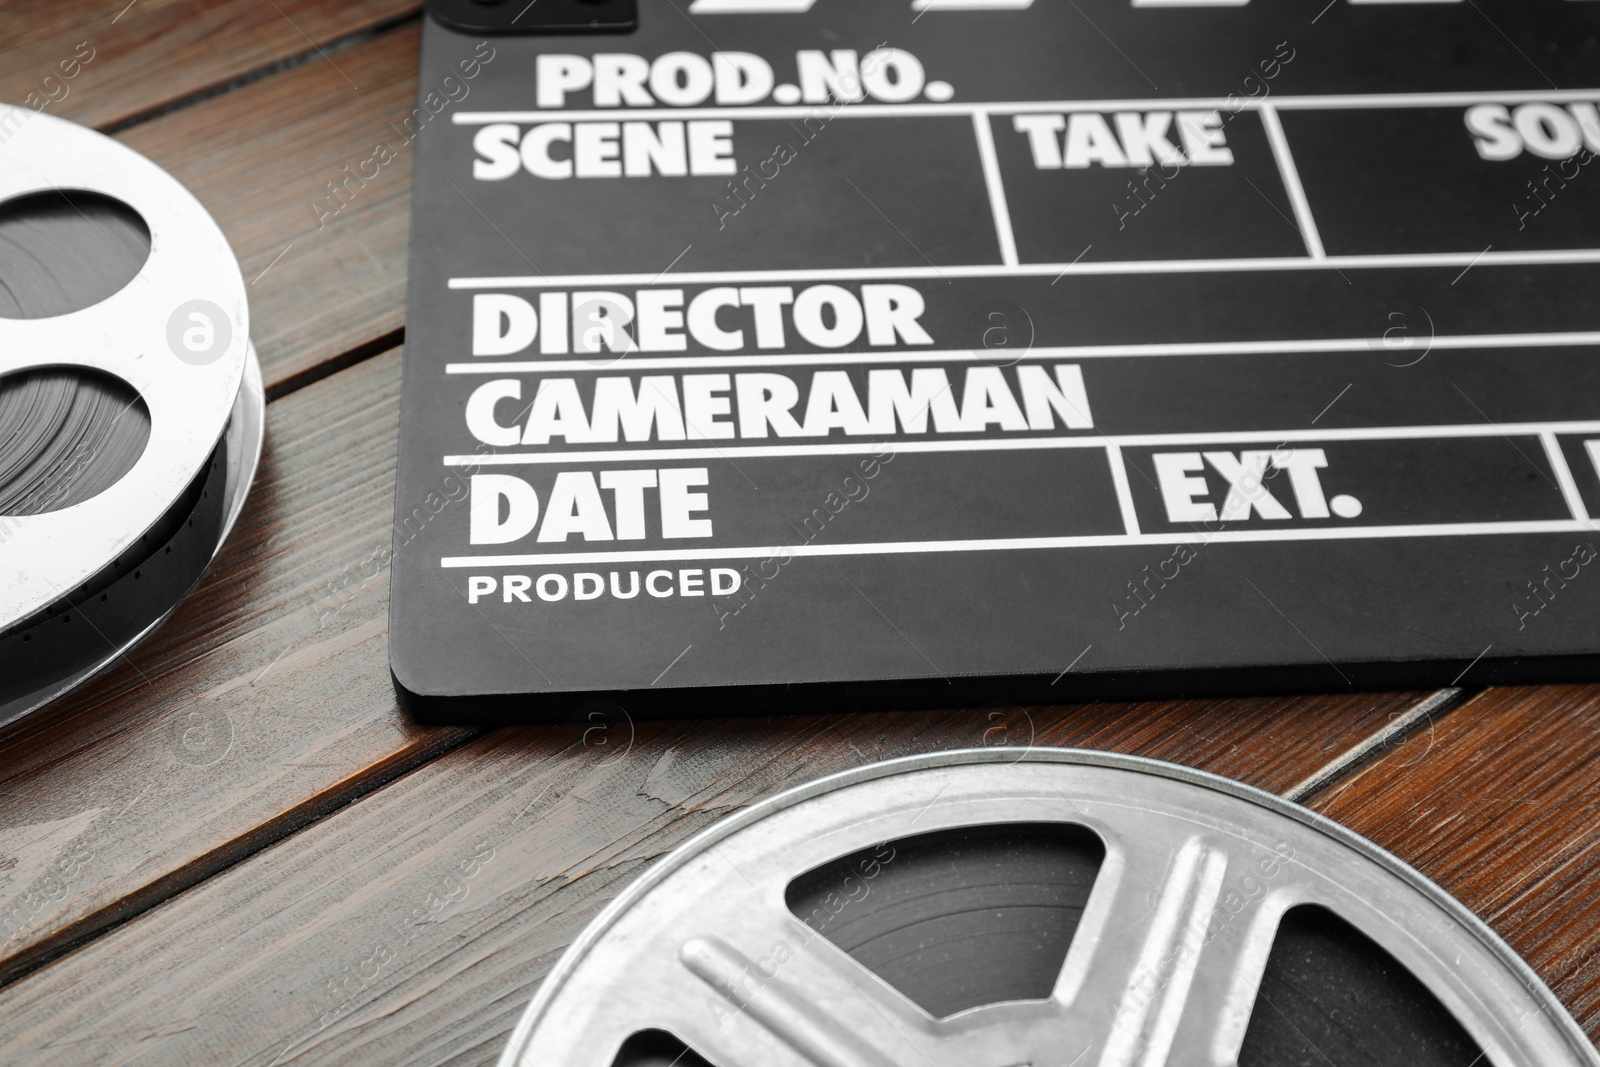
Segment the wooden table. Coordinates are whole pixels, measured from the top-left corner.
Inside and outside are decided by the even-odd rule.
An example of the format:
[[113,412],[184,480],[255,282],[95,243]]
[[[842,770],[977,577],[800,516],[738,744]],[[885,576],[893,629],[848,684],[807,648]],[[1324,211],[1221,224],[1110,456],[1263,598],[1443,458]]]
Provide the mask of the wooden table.
[[[540,981],[583,925],[653,859],[731,810],[821,774],[896,755],[1006,741],[1127,751],[1204,768],[1291,796],[1372,838],[1456,893],[1525,956],[1593,1036],[1600,1032],[1600,687],[1379,694],[891,714],[628,723],[585,735],[574,728],[420,729],[396,708],[386,660],[387,575],[378,564],[390,535],[411,164],[407,149],[321,227],[313,206],[380,142],[403,143],[395,123],[412,108],[420,21],[410,0],[133,0],[11,0],[0,50],[0,100],[56,95],[47,111],[112,133],[181,179],[216,215],[242,263],[270,401],[264,463],[238,529],[201,586],[159,634],[94,684],[6,731],[0,741],[0,1063],[490,1063]],[[72,80],[44,80],[81,47],[94,51]]]

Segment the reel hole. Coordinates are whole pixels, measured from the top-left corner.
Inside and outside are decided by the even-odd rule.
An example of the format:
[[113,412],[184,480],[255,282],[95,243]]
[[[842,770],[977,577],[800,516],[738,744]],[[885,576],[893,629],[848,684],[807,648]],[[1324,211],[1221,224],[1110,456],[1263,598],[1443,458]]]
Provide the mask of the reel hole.
[[672,1035],[660,1030],[647,1030],[634,1034],[625,1041],[611,1067],[713,1067],[710,1063]]
[[90,192],[56,190],[23,195],[0,204],[0,318],[33,319],[60,316],[95,305],[122,290],[136,277],[149,257],[152,237],[142,217],[128,205],[105,195]]
[[1049,998],[1106,853],[1103,842],[1086,827],[1058,824],[1007,824],[961,827],[888,842],[823,865],[794,879],[786,889],[786,904],[796,917],[935,1017],[943,1018],[973,1007],[1006,1001]]
[[1484,1052],[1432,992],[1382,947],[1330,910],[1312,904],[1291,908],[1281,920],[1237,1062],[1240,1067],[1278,1067],[1318,1063],[1391,1063],[1419,1067],[1444,1067],[1487,1062]]
[[126,475],[142,455],[150,437],[150,411],[135,389],[114,376],[90,369],[54,367],[37,369],[0,377],[0,516],[31,516],[57,511],[92,499]]

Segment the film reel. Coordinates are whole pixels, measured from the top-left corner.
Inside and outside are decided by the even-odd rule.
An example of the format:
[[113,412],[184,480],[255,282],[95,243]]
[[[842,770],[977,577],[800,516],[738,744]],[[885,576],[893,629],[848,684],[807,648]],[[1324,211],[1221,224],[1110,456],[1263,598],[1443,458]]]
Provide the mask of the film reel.
[[112,139],[63,120],[0,104],[0,269],[0,724],[27,713],[88,679],[158,627],[199,579],[237,519],[259,458],[264,428],[264,397],[258,363],[249,340],[244,279],[221,230],[193,196],[159,167]]
[[1283,1067],[1370,1064],[1524,1067],[1600,1063],[1600,1056],[1555,997],[1497,936],[1446,893],[1382,850],[1328,820],[1273,796],[1214,776],[1139,758],[1076,751],[986,749],[909,758],[870,766],[795,788],[716,824],[649,870],[594,920],[543,983],[500,1059],[500,1067],[801,1067],[887,1067],[894,1064],[976,1067]]

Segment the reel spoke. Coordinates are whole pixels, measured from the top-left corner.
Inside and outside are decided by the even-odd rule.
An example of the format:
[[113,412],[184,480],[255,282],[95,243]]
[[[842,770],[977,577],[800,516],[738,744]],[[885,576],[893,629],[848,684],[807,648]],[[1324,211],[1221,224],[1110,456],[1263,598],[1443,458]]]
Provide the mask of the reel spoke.
[[[1318,979],[1306,984],[1308,951],[1336,961],[1366,992],[1336,989],[1339,1005],[1392,991],[1433,1016],[1434,1050],[1481,1049],[1497,1067],[1600,1066],[1600,1057],[1556,1001],[1479,921],[1414,872],[1335,826],[1276,798],[1220,779],[1132,757],[1043,749],[1017,754],[988,750],[906,759],[825,779],[740,812],[658,865],[596,920],[541,988],[501,1061],[501,1067],[562,1063],[618,1067],[617,1042],[648,1027],[665,1030],[720,1067],[1233,1067],[1249,1033],[1256,1062],[1281,1061],[1284,1042],[1298,1040],[1293,1018],[1258,1035],[1251,1025],[1264,981],[1292,992],[1291,1011],[1316,1010]],[[1016,927],[973,923],[973,893],[1008,887],[1007,863],[1025,880],[1065,866],[1039,858],[1084,837],[1080,826],[1098,837],[1105,849],[1052,988],[1037,998],[997,996],[936,1018],[922,1003],[973,1004],[912,980],[908,967],[959,969],[989,948],[981,939]],[[822,933],[784,911],[786,887],[831,885],[841,872],[865,870],[882,880],[855,896],[857,912]],[[1280,926],[1289,911],[1330,915],[1342,907],[1357,926],[1300,921],[1291,959],[1273,965]],[[1384,1031],[1324,1020],[1358,1056],[1385,1056]],[[875,842],[885,858],[880,868],[859,866]],[[884,842],[886,823],[919,832]],[[882,939],[884,929],[912,930],[910,940]],[[1031,840],[1039,854],[1013,852]],[[1398,985],[1385,970],[1409,971]],[[1455,1061],[1420,1058],[1411,1067]]]

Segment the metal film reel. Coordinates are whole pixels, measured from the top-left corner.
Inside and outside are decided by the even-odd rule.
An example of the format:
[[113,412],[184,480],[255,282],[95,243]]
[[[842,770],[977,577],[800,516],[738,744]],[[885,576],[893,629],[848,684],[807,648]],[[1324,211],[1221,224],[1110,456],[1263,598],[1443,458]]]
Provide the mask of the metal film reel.
[[[158,626],[198,580],[237,519],[259,458],[264,428],[264,398],[259,367],[249,339],[245,285],[222,231],[196,199],[161,168],[112,139],[63,120],[0,104],[0,212],[45,196],[58,198],[104,239],[103,255],[125,255],[79,203],[103,199],[134,214],[149,238],[144,262],[128,265],[132,278],[110,295],[94,292],[63,313],[33,308],[13,291],[12,311],[0,314],[0,393],[25,394],[31,374],[63,373],[131,389],[149,422],[142,448],[118,461],[127,472],[86,498],[51,508],[0,508],[0,722],[8,721],[64,693],[113,661]],[[43,437],[25,418],[22,425],[0,428],[0,472],[24,468]],[[52,271],[43,263],[48,288],[83,297],[86,271],[73,270],[70,261]],[[13,273],[29,261],[29,248],[12,247],[6,264]]]
[[984,750],[927,755],[869,766],[795,788],[718,823],[661,861],[595,918],[539,989],[501,1058],[501,1067],[701,1067],[890,1067],[1138,1067],[1381,1063],[1515,1066],[1600,1064],[1600,1056],[1553,995],[1507,945],[1453,898],[1386,852],[1326,819],[1248,786],[1155,761],[1078,750]]

